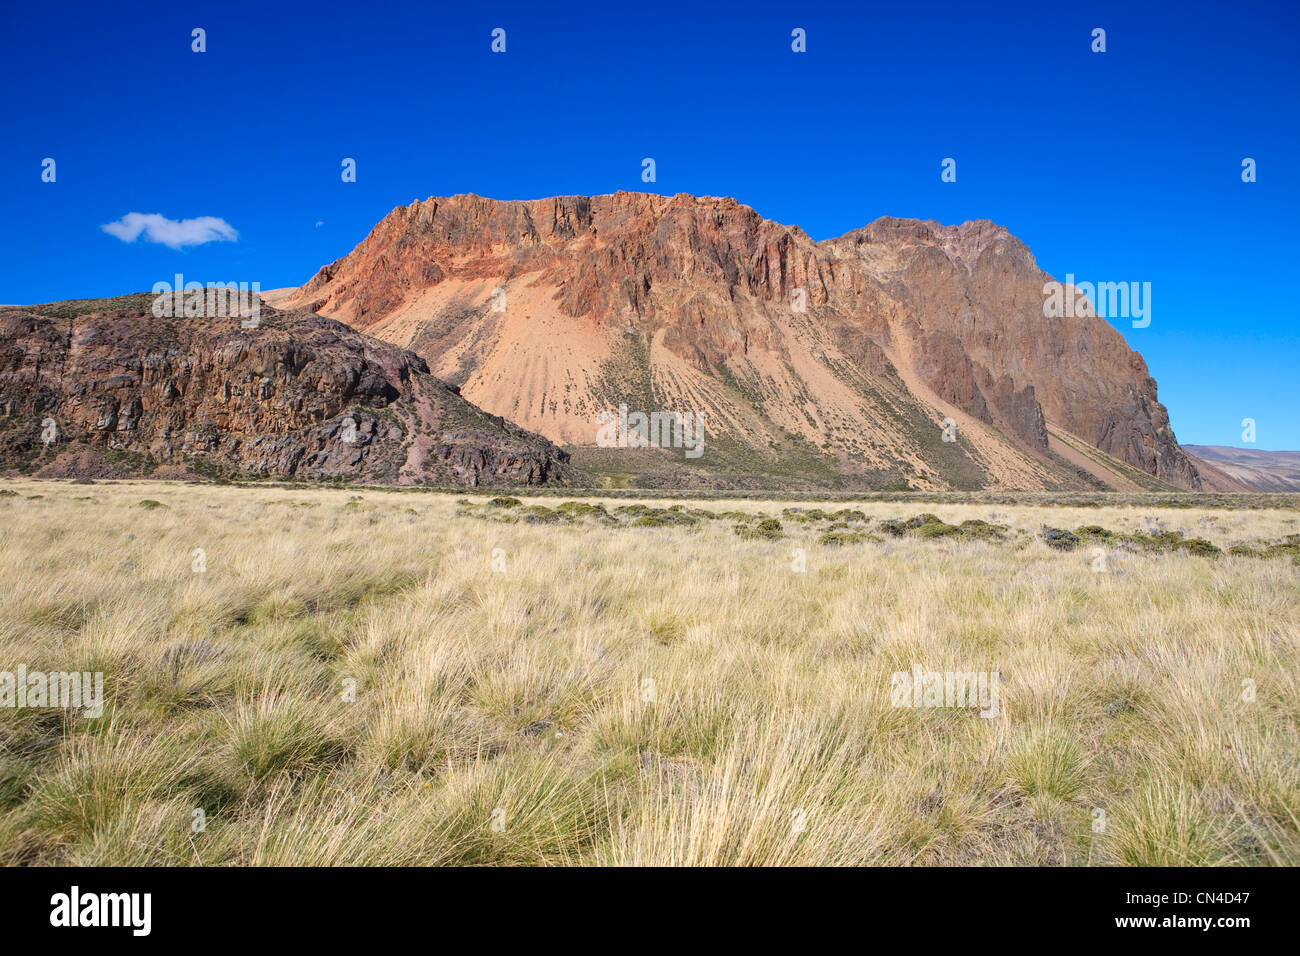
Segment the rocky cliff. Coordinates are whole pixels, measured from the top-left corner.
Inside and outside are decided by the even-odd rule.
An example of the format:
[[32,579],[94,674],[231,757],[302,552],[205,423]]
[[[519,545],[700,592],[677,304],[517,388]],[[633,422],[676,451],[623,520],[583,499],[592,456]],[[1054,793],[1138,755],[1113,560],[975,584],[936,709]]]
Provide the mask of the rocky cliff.
[[432,375],[420,356],[361,334],[336,321],[306,312],[282,312],[265,306],[257,328],[243,328],[240,318],[157,318],[151,313],[152,295],[0,310],[0,467],[50,476],[130,476],[163,469],[160,474],[357,480],[380,483],[537,484],[565,477],[568,456],[548,441],[482,412]]

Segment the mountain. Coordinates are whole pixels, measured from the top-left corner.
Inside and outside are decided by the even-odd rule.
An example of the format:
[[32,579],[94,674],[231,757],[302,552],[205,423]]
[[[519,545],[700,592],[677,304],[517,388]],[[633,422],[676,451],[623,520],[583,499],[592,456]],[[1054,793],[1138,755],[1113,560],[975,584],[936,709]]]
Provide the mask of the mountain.
[[155,295],[112,298],[0,310],[0,469],[45,477],[224,476],[362,480],[376,483],[537,484],[576,476],[565,453],[545,439],[482,412],[432,375],[420,356],[356,332],[341,323],[304,311],[281,311],[264,305],[257,328],[243,328],[241,316],[156,318],[152,312]]
[[[1044,274],[1023,242],[988,221],[949,225],[886,217],[838,238],[815,242],[799,228],[769,221],[733,199],[622,193],[506,202],[464,194],[393,209],[349,255],[325,267],[279,304],[320,314],[416,353],[472,403],[569,448],[577,464],[615,484],[940,489],[1201,488],[1197,466],[1179,446],[1146,365],[1105,320],[1091,315],[1044,317]],[[628,413],[701,415],[706,438],[697,458],[682,448],[603,448],[602,425],[624,404]]]
[[1191,489],[1243,484],[1220,463],[1197,463],[1178,445],[1143,360],[1108,323],[1092,314],[1044,317],[1044,274],[1024,245],[1004,228],[982,221],[955,226],[888,218],[821,243],[726,198],[619,193],[518,202],[459,196],[413,203],[390,212],[360,245],[299,288],[267,295],[258,327],[241,328],[240,316],[155,318],[152,294],[0,309],[0,469],[48,476],[229,475],[447,484],[603,483],[614,486],[789,489]]
[[1183,448],[1191,455],[1208,488],[1218,491],[1287,492],[1300,490],[1300,451],[1272,451],[1221,446],[1202,446],[1188,445]]

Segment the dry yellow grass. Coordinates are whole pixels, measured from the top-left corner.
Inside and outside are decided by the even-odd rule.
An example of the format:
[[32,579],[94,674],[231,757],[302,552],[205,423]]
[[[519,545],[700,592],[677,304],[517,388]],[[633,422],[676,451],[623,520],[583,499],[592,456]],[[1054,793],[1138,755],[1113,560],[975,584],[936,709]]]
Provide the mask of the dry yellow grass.
[[[816,544],[816,531],[787,522],[785,540],[742,539],[722,520],[684,529],[509,523],[462,515],[453,496],[374,491],[12,481],[0,499],[0,668],[103,671],[107,703],[100,719],[60,710],[0,708],[0,859],[7,863],[134,864],[1294,864],[1300,861],[1300,570],[1288,560],[1113,553],[1099,574],[1090,549],[1057,553],[1029,534],[1006,543],[898,538],[834,548]],[[948,522],[991,518],[1026,531],[1091,524],[1132,532],[1150,518],[1224,546],[1300,531],[1296,512],[902,504],[851,505],[878,519],[932,511]],[[891,674],[912,669],[999,672],[1002,707],[994,720],[967,708],[908,708],[891,704]],[[780,515],[781,502],[703,503],[703,507]],[[794,571],[793,549],[805,550],[806,571]]]

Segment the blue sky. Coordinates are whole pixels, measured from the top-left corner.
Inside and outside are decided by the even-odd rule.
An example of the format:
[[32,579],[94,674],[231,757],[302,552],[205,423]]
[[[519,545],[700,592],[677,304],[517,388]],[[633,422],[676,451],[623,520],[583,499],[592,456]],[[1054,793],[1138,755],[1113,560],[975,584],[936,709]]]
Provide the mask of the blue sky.
[[[322,265],[347,253],[392,206],[464,191],[504,199],[641,190],[734,196],[773,220],[798,224],[818,240],[886,215],[956,222],[983,217],[1009,227],[1056,278],[1152,283],[1152,323],[1145,330],[1114,322],[1147,361],[1181,442],[1241,445],[1241,419],[1256,419],[1258,448],[1300,448],[1300,309],[1297,305],[1300,14],[1295,3],[948,3],[346,4],[172,3],[5,5],[0,20],[6,90],[0,108],[0,302],[21,303],[142,291],[180,271],[190,280],[258,281],[264,289],[303,283]],[[237,229],[239,238],[177,249],[148,241],[124,242],[100,229],[133,211],[178,220],[215,216]],[[944,157],[957,159],[957,183],[939,181]],[[794,27],[807,30],[807,54],[789,49]],[[357,159],[357,182],[341,182],[342,158]],[[656,159],[657,183],[640,181],[643,157]],[[506,29],[506,54],[489,51],[494,27]],[[1240,181],[1244,157],[1257,160],[1258,182]],[[1090,52],[1093,28],[1107,30],[1107,52]],[[207,53],[190,51],[194,27],[206,29]],[[55,183],[40,181],[45,156],[57,161]]]

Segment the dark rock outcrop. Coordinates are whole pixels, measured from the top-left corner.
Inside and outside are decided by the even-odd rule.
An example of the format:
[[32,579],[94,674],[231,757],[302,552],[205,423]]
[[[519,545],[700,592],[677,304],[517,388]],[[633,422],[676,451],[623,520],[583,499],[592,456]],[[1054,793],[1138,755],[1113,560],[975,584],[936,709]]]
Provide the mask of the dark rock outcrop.
[[151,296],[101,300],[84,312],[74,303],[0,311],[0,466],[50,477],[122,477],[145,474],[162,465],[167,474],[353,480],[379,483],[538,484],[564,478],[568,456],[549,441],[480,411],[431,374],[421,357],[310,312],[280,312],[265,306],[259,327],[243,329],[238,318],[156,318],[150,313]]

